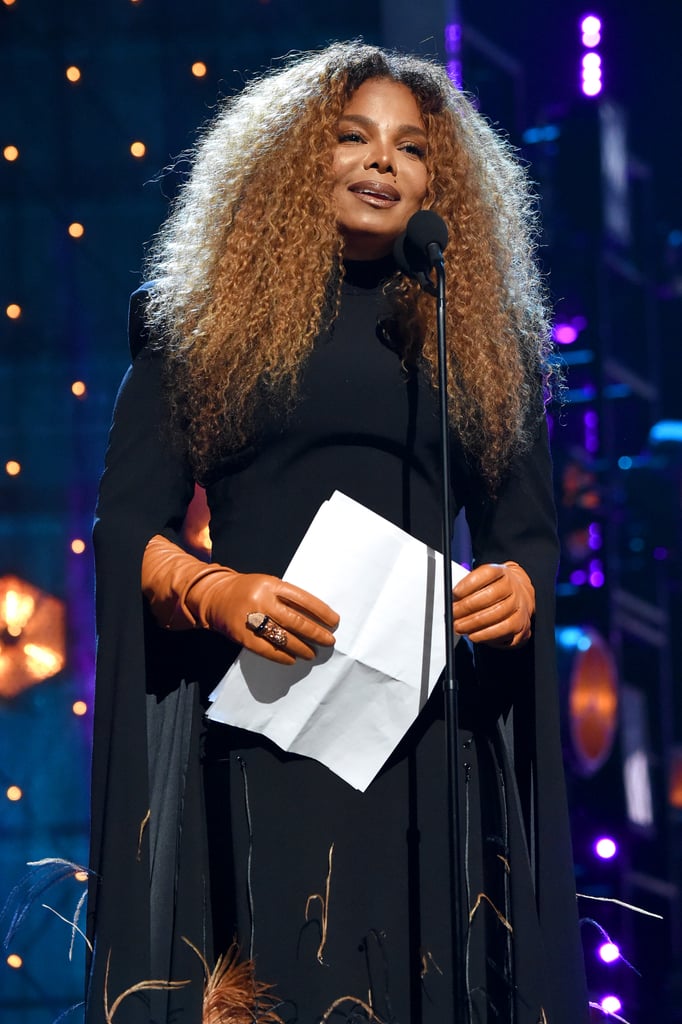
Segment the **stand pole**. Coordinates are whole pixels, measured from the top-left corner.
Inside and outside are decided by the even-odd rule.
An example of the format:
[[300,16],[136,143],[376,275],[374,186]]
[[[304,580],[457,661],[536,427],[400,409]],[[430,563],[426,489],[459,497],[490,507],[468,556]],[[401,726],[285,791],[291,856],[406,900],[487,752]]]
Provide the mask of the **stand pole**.
[[450,497],[450,438],[448,408],[445,309],[445,270],[442,255],[434,263],[437,280],[436,300],[437,308],[438,371],[441,443],[442,497],[442,537],[446,666],[443,684],[446,739],[446,767],[448,787],[448,827],[450,866],[453,979],[453,996],[456,1022],[468,1020],[466,992],[465,947],[462,906],[463,878],[459,839],[460,805],[460,783],[457,692],[454,655],[455,647],[452,607],[452,538],[453,520]]

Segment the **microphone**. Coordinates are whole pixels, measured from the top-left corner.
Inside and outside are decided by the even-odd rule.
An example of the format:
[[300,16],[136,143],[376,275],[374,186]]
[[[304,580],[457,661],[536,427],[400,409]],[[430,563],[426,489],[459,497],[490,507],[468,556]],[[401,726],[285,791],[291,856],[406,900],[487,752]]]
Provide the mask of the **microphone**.
[[393,254],[398,267],[405,273],[417,279],[423,288],[432,293],[434,287],[429,276],[431,269],[442,260],[442,253],[448,243],[448,229],[443,219],[432,210],[418,210],[408,221],[405,232],[398,236],[394,243]]

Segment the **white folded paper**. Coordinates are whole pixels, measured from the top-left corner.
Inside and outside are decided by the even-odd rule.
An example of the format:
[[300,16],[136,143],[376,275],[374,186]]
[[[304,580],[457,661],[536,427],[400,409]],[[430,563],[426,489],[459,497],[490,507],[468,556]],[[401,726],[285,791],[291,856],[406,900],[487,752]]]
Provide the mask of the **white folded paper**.
[[[316,659],[282,667],[244,649],[211,696],[210,719],[264,734],[284,750],[317,759],[359,791],[366,789],[422,709],[445,665],[445,625],[443,599],[442,556],[373,512],[337,491],[320,507],[283,577],[323,600],[341,615],[334,648],[321,649]],[[453,562],[453,586],[468,570]]]

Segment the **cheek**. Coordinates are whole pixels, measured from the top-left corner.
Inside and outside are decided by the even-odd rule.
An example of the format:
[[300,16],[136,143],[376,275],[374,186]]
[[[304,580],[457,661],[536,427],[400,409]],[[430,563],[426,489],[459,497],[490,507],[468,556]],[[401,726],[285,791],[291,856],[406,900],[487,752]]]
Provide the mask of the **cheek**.
[[422,165],[420,172],[417,176],[415,182],[415,197],[421,206],[422,203],[426,197],[428,190],[428,174],[426,168]]
[[338,151],[334,153],[332,161],[332,177],[335,185],[341,182],[344,176],[347,171],[349,162],[347,153]]

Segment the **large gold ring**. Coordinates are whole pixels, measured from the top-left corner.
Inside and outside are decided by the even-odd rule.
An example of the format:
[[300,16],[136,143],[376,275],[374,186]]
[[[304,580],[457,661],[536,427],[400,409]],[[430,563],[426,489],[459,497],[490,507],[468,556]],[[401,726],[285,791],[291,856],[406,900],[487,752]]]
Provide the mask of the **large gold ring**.
[[274,646],[280,648],[286,648],[288,640],[286,631],[266,614],[259,612],[252,612],[247,615],[246,622],[247,627],[253,631],[256,635],[265,639]]

